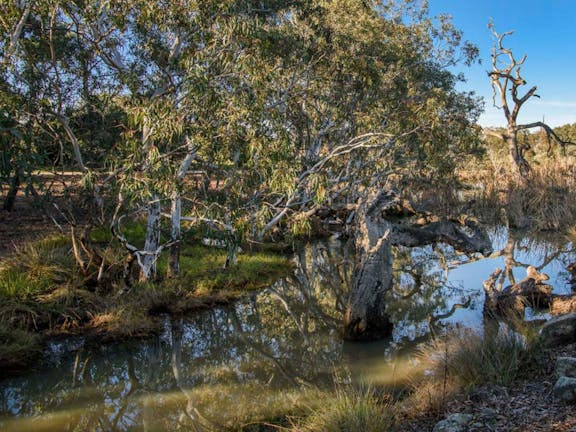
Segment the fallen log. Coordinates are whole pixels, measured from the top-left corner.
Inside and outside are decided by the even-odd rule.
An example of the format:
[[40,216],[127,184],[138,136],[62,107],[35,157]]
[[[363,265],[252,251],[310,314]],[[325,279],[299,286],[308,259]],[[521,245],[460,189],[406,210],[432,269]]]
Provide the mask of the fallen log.
[[558,315],[572,312],[576,312],[576,294],[562,295],[564,294],[553,294],[551,286],[543,282],[549,279],[546,274],[539,273],[533,266],[527,266],[527,276],[518,283],[508,286],[502,289],[497,283],[503,270],[497,268],[483,284],[486,296],[485,305],[485,313],[504,317],[514,315],[524,318],[523,317],[526,307],[540,308],[548,308],[550,314],[554,315]]

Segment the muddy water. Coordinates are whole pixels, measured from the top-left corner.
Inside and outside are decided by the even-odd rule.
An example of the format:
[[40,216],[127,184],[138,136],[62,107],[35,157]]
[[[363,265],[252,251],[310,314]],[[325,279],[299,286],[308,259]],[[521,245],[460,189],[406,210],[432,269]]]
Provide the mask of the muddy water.
[[[396,249],[395,256],[396,284],[388,299],[389,313],[396,324],[392,338],[383,341],[361,344],[342,342],[339,333],[353,261],[349,248],[337,241],[320,242],[309,246],[295,256],[297,269],[292,276],[259,293],[254,294],[232,307],[215,309],[186,319],[166,319],[163,333],[157,338],[90,349],[84,347],[82,338],[53,343],[46,351],[46,361],[34,371],[23,376],[0,381],[0,430],[16,431],[115,430],[197,430],[198,425],[210,424],[214,428],[244,424],[286,412],[286,408],[314,396],[319,389],[332,387],[334,380],[363,379],[385,384],[393,382],[412,367],[414,350],[434,332],[450,331],[459,325],[483,330],[482,308],[484,298],[482,283],[496,267],[504,268],[512,279],[523,279],[526,265],[533,265],[548,274],[556,293],[570,293],[566,264],[576,261],[572,245],[563,240],[514,237],[502,229],[493,232],[495,255],[486,259],[455,254],[451,248],[439,245],[416,249]],[[543,312],[529,311],[530,317],[539,317]]]

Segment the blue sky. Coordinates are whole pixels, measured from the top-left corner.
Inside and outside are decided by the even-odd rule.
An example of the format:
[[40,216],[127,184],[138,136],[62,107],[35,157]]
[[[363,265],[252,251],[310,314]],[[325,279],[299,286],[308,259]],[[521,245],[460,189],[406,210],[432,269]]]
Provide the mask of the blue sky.
[[482,64],[460,69],[467,77],[467,82],[459,87],[463,90],[473,90],[486,100],[485,112],[478,121],[484,126],[503,126],[505,122],[502,112],[492,106],[492,90],[486,73],[491,67],[490,52],[493,42],[492,36],[487,26],[491,17],[499,34],[513,29],[515,33],[505,39],[517,58],[521,58],[523,54],[527,54],[527,59],[522,69],[522,76],[527,82],[526,91],[533,85],[537,85],[541,99],[533,98],[525,104],[519,118],[519,122],[525,123],[544,119],[551,127],[569,123],[576,123],[576,0],[428,0],[432,16],[444,13],[450,14],[456,27],[464,32],[464,39],[473,42],[479,47]]

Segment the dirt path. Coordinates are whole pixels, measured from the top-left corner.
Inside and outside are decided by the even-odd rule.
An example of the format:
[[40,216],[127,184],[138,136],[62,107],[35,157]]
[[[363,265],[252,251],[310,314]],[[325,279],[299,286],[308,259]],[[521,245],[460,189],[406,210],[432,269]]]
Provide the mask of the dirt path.
[[14,250],[15,247],[29,241],[40,238],[48,234],[59,232],[58,228],[48,217],[44,216],[41,210],[32,206],[20,199],[11,213],[0,209],[0,257]]

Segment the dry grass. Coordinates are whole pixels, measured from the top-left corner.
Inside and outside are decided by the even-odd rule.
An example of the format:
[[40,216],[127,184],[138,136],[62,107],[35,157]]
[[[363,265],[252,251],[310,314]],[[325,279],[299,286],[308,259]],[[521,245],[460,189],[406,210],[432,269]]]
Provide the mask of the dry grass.
[[481,335],[468,330],[464,330],[439,338],[421,349],[419,356],[423,372],[413,380],[412,389],[397,406],[405,419],[414,419],[426,416],[437,417],[445,412],[447,405],[464,395],[472,388],[484,385],[508,386],[533,373],[539,348],[524,338],[510,331],[492,335]]
[[434,376],[446,377],[464,387],[485,384],[507,385],[519,379],[526,371],[528,366],[532,365],[535,357],[535,348],[523,337],[511,331],[500,332],[495,335],[482,335],[466,330],[437,340],[422,350],[421,355],[422,361],[428,363],[428,367]]
[[487,159],[483,167],[467,167],[460,174],[466,183],[474,187],[465,194],[466,199],[475,201],[472,210],[483,219],[495,223],[504,223],[513,228],[530,228],[538,230],[562,230],[569,226],[576,217],[576,163],[571,159],[556,159],[544,160],[539,165],[534,164],[526,181],[522,182],[510,176],[506,163],[495,157]]

